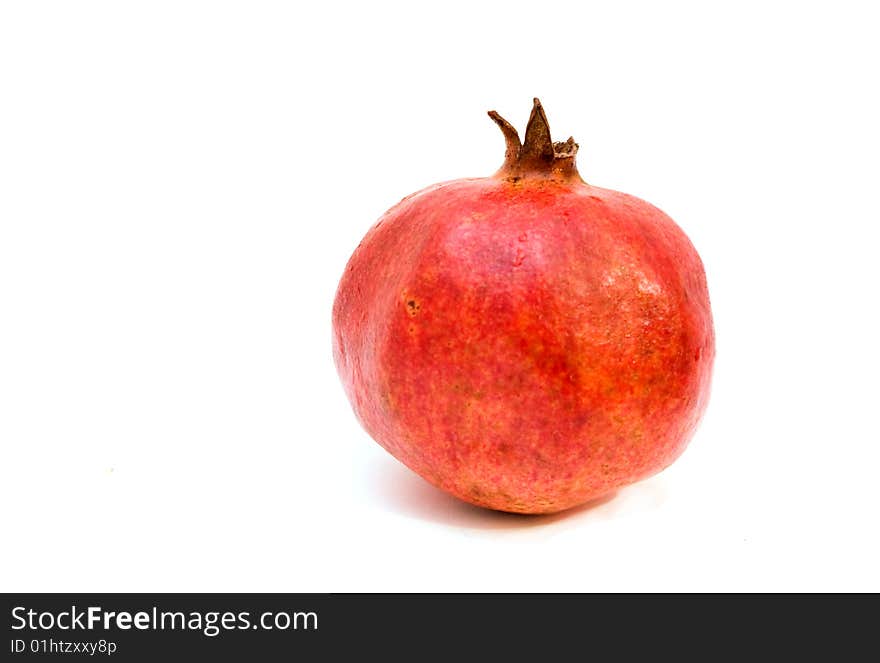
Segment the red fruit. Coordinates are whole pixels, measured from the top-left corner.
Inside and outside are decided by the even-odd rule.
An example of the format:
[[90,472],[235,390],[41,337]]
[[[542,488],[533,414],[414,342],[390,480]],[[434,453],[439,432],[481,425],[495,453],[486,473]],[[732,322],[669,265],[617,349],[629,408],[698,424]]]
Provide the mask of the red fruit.
[[552,144],[544,111],[536,98],[522,145],[515,129],[495,112],[489,113],[506,135],[506,164],[493,177],[456,180],[431,186],[402,200],[379,220],[354,252],[339,285],[333,311],[334,358],[346,392],[362,425],[386,450],[434,485],[472,504],[510,512],[551,513],[581,504],[662,470],[682,454],[706,406],[714,354],[714,333],[705,277],[700,258],[683,231],[663,212],[636,197],[586,184],[576,172],[574,140]]

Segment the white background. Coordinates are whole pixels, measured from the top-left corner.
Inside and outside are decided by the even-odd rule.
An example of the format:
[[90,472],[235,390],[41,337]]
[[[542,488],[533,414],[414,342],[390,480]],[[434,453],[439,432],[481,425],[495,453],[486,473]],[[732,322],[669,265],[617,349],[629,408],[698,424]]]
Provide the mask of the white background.
[[[878,383],[880,117],[877,24],[870,2],[801,3],[453,2],[437,3],[153,2],[7,2],[0,9],[0,587],[7,591],[423,591],[880,590]],[[334,371],[330,349],[330,311],[336,283],[352,250],[379,215],[406,194],[439,180],[492,174],[503,158],[503,137],[484,113],[494,107],[522,130],[534,95],[543,100],[557,140],[575,135],[584,179],[643,197],[667,211],[687,232],[705,260],[716,321],[718,350],[712,402],[692,446],[672,468],[598,505],[551,517],[517,517],[474,509],[434,490],[392,459],[358,427]]]

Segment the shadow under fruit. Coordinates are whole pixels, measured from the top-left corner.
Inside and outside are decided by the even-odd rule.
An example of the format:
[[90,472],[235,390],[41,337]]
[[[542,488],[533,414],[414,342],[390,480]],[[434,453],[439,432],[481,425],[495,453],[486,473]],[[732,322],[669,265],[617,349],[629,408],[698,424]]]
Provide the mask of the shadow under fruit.
[[584,503],[662,470],[682,454],[707,404],[714,353],[714,332],[704,271],[698,254],[682,230],[661,211],[636,197],[586,184],[575,169],[576,142],[552,142],[544,111],[537,98],[522,143],[515,129],[495,112],[489,114],[503,131],[507,147],[504,165],[495,175],[436,184],[401,200],[372,227],[352,256],[339,284],[333,309],[333,352],[339,374],[359,421],[380,445],[432,484],[468,502],[493,509],[522,513],[552,513]]

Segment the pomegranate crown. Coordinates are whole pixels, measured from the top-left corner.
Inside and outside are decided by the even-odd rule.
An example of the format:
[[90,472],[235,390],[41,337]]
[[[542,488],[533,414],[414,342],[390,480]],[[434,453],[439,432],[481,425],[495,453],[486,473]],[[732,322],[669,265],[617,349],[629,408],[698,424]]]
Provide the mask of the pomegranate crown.
[[505,162],[496,175],[512,182],[516,182],[527,177],[539,177],[547,179],[561,180],[580,179],[575,163],[575,157],[579,146],[571,136],[564,142],[552,142],[550,128],[542,104],[538,98],[534,98],[532,111],[526,129],[524,141],[521,141],[516,129],[495,111],[489,111],[488,115],[501,129],[506,141]]

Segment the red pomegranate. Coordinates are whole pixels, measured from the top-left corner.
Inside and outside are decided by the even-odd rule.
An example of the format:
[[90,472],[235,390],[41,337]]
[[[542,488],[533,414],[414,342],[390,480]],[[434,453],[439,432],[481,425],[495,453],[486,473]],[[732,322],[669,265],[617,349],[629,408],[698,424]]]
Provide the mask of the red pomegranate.
[[636,197],[584,183],[575,167],[576,142],[552,142],[543,108],[536,98],[522,144],[516,130],[495,112],[488,113],[504,132],[507,148],[504,166],[492,177],[462,179],[433,185],[400,201],[374,225],[352,255],[339,285],[333,309],[333,352],[345,390],[363,427],[385,449],[432,484],[472,504],[517,513],[551,513],[579,505],[663,470],[683,452],[706,406],[714,355],[714,333],[704,270],[698,254],[682,230],[665,213]]

